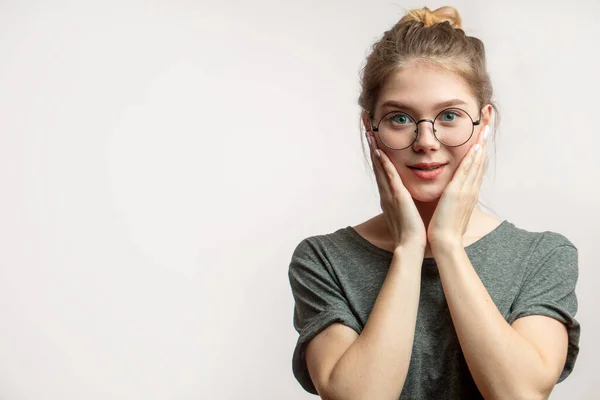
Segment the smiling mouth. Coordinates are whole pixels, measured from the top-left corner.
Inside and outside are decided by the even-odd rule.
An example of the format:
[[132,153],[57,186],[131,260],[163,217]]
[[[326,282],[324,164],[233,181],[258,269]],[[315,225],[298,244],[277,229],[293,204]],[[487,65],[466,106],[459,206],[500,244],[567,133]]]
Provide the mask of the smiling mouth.
[[410,166],[407,168],[414,169],[421,171],[432,171],[444,166],[445,164],[439,164],[441,165],[437,165],[434,167],[425,168],[419,167],[412,167]]
[[441,164],[443,165],[434,166],[436,167],[427,168],[409,167],[409,168],[417,170],[429,171],[437,169],[445,165],[446,164]]

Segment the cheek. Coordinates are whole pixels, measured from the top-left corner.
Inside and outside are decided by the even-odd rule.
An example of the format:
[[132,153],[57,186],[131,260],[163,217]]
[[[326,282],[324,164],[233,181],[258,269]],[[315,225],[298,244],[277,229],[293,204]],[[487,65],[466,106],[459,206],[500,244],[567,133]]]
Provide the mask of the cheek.
[[458,168],[458,167],[463,160],[467,155],[469,150],[475,142],[469,142],[464,146],[465,148],[463,149],[455,155],[456,164],[456,168]]
[[380,147],[380,151],[382,151],[385,153],[396,169],[401,176],[402,177],[406,172],[405,170],[407,169],[406,165],[407,161],[406,161],[394,154],[390,154],[390,151],[387,149],[381,149]]
[[403,183],[405,183],[409,181],[411,177],[411,175],[414,175],[411,171],[406,168],[400,168],[402,169],[397,169],[399,173],[401,179]]
[[412,173],[408,168],[406,165],[408,161],[405,160],[397,157],[393,159],[387,151],[386,154],[394,166],[397,172],[403,182],[404,182],[411,177]]

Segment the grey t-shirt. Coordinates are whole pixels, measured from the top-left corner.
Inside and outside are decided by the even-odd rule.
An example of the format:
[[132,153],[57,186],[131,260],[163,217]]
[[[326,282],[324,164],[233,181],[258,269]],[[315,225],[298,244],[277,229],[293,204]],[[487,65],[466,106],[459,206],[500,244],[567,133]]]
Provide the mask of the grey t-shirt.
[[[325,328],[335,322],[344,324],[360,334],[366,323],[387,273],[393,254],[372,244],[349,226],[328,234],[312,236],[301,241],[294,250],[288,272],[289,280],[295,302],[293,324],[299,335],[293,354],[292,366],[294,376],[306,391],[317,394],[306,365],[305,354],[306,344]],[[572,370],[579,351],[580,326],[574,317],[577,310],[576,285],[578,277],[578,249],[564,236],[555,232],[530,232],[517,227],[505,219],[497,228],[464,249],[498,309],[509,323],[527,315],[547,315],[567,324],[569,341],[567,360],[558,382],[564,380]],[[437,267],[433,258],[423,260],[419,306],[412,353],[408,372],[400,399],[482,399],[469,371],[456,334],[445,298]]]

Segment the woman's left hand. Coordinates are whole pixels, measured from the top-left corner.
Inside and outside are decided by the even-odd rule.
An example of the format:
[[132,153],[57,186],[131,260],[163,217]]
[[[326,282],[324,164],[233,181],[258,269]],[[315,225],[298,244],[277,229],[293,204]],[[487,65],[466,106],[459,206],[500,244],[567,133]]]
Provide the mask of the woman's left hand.
[[[484,132],[490,130],[487,125],[480,133],[476,144],[472,146],[468,153],[463,159],[455,172],[454,176],[445,189],[438,203],[427,229],[427,238],[432,249],[441,244],[453,244],[462,245],[462,239],[478,199],[481,185],[485,171],[486,157],[486,140],[484,140]],[[475,151],[478,145],[480,150]]]

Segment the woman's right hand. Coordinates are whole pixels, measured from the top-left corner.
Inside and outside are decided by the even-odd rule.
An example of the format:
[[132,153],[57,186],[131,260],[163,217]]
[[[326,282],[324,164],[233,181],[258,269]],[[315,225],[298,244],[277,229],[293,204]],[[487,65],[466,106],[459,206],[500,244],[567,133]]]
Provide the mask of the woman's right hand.
[[[370,152],[378,186],[380,195],[380,204],[387,224],[394,241],[394,248],[405,246],[421,246],[425,249],[427,242],[427,233],[423,221],[411,195],[404,185],[394,165],[384,152],[377,147],[377,141],[372,132],[367,132],[367,138],[370,143]],[[376,156],[375,150],[379,150],[380,157]]]

